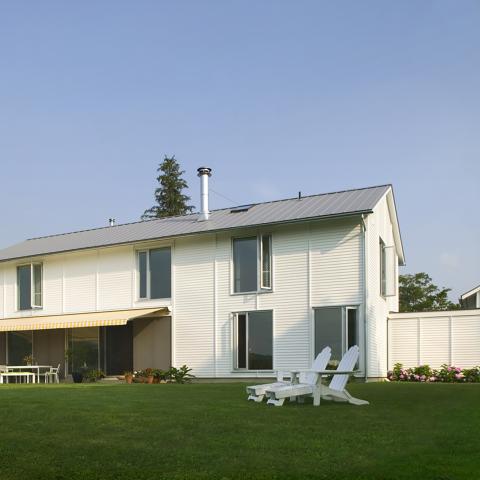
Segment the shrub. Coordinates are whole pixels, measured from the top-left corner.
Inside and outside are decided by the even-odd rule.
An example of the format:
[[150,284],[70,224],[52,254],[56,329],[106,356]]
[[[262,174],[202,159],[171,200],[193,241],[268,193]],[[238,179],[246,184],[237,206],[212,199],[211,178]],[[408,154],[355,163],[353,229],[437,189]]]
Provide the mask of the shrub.
[[189,373],[192,369],[184,365],[179,368],[171,367],[168,372],[168,376],[170,381],[181,384],[190,382],[194,375]]
[[94,382],[101,379],[105,377],[105,373],[101,370],[98,370],[94,369],[85,373],[84,376],[85,381],[90,382]]
[[391,381],[431,382],[449,382],[453,383],[476,382],[480,382],[480,367],[476,367],[469,369],[461,369],[460,367],[450,366],[445,364],[441,366],[440,370],[436,370],[427,365],[404,369],[402,364],[397,363],[392,370],[387,373],[387,378]]

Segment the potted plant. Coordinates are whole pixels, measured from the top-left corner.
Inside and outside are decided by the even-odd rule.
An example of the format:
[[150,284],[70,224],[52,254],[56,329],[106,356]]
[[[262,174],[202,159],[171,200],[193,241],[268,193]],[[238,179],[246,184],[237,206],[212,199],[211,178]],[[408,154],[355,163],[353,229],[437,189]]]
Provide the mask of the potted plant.
[[78,357],[71,348],[65,351],[65,357],[69,363],[69,365],[73,365],[72,374],[71,372],[72,378],[74,383],[83,383],[84,374],[87,369],[85,364],[78,368],[79,361]]
[[134,373],[133,381],[136,383],[145,383],[146,380],[144,371],[142,370],[135,370]]
[[152,384],[154,380],[154,370],[151,368],[147,368],[144,373],[148,384]]
[[84,377],[87,382],[95,382],[98,380],[102,380],[100,379],[105,378],[105,374],[102,370],[94,369],[89,371],[84,374]]
[[124,374],[124,378],[127,384],[132,384],[133,380],[133,372],[129,371],[125,371]]
[[168,375],[168,371],[167,371],[160,369],[154,369],[154,376],[155,378],[154,383],[166,383],[167,381]]
[[32,354],[28,354],[30,355],[26,355],[23,359],[23,361],[25,364],[30,366],[34,364],[34,358]]

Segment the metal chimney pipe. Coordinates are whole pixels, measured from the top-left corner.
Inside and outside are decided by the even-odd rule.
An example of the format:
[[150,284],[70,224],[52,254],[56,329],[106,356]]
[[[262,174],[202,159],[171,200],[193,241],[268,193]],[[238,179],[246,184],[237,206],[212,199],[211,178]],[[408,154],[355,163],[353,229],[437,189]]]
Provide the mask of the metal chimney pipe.
[[200,184],[201,204],[200,213],[198,221],[204,221],[208,220],[209,216],[209,199],[208,180],[211,175],[211,168],[205,167],[201,167],[197,169],[198,175],[200,178]]
[[109,226],[114,226],[115,224],[115,220],[114,218],[110,218],[109,221]]

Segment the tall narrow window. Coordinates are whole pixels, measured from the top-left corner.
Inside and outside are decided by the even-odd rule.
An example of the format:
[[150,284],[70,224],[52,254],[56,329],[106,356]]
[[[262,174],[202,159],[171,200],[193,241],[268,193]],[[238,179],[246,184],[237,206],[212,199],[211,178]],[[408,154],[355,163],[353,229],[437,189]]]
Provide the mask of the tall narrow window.
[[138,252],[138,275],[139,279],[138,288],[138,294],[140,299],[158,299],[171,297],[171,250],[169,246],[165,248],[161,248]]
[[263,235],[261,238],[261,289],[272,289],[272,267],[271,244],[271,235]]
[[379,242],[380,250],[380,292],[383,297],[387,297],[396,295],[396,268],[395,264],[396,260],[394,246],[386,246],[381,238]]
[[234,292],[250,292],[257,291],[258,287],[257,274],[257,264],[258,260],[257,249],[257,237],[249,237],[243,238],[234,239],[233,244],[234,281]]
[[21,331],[17,332],[8,332],[7,336],[8,360],[8,364],[13,365],[24,365],[25,363],[24,358],[29,355],[32,355],[32,331]]
[[381,238],[380,238],[379,242],[380,254],[380,292],[382,296],[386,296],[386,253],[385,244]]
[[22,265],[17,267],[17,306],[19,310],[28,310],[34,308],[40,308],[42,305],[42,264],[38,263],[34,263],[32,264]]
[[236,317],[236,368],[252,370],[271,370],[273,367],[273,316],[271,311],[259,311],[255,312],[238,313]]
[[147,279],[148,275],[147,268],[147,252],[143,251],[138,253],[139,280],[139,297],[142,299],[148,298],[147,289]]

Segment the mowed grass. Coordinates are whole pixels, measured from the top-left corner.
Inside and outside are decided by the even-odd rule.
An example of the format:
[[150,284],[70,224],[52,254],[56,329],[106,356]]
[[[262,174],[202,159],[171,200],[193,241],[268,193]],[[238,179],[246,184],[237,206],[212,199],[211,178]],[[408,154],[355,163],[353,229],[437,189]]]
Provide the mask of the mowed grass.
[[480,478],[480,385],[414,384],[354,384],[349,386],[351,393],[372,403],[366,407],[327,402],[315,409],[310,402],[300,405],[286,403],[281,409],[246,401],[245,384],[221,384],[159,385],[92,384],[48,386],[18,385],[0,386],[0,479],[211,479],[232,478],[291,479],[295,478],[364,479],[470,479]]

